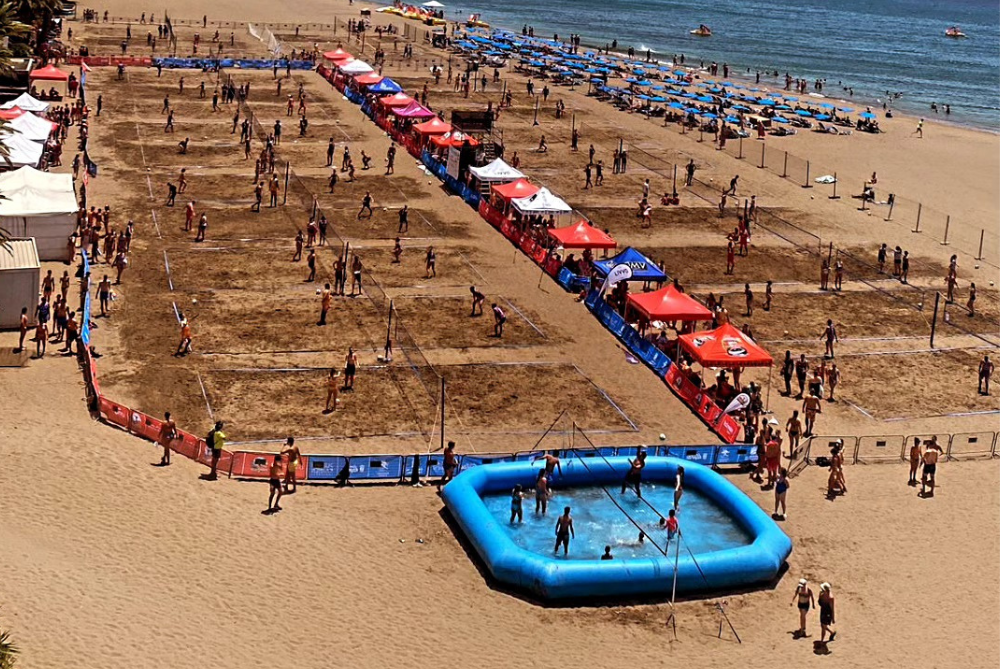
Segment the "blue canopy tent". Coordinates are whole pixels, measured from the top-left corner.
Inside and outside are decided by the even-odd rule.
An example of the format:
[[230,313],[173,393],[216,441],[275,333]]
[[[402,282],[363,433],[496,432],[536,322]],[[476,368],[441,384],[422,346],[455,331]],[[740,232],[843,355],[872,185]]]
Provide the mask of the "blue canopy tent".
[[392,94],[400,92],[403,90],[401,86],[389,78],[384,78],[377,83],[369,86],[368,91],[375,94]]
[[630,281],[644,281],[663,282],[670,278],[653,262],[636,249],[629,247],[613,257],[608,259],[595,261],[594,268],[598,275],[605,276],[615,267],[623,264],[629,266],[633,272]]

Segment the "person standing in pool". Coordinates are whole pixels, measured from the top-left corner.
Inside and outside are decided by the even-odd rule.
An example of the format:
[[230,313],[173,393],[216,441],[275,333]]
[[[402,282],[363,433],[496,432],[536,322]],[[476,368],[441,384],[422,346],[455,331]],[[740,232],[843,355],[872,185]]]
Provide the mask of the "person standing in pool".
[[564,509],[564,514],[558,518],[555,526],[556,538],[554,553],[557,553],[560,545],[564,547],[564,555],[568,555],[568,550],[570,538],[575,538],[575,532],[571,515],[571,507],[567,506]]
[[793,596],[792,605],[796,604],[799,611],[800,619],[800,627],[796,632],[799,638],[806,636],[806,617],[808,612],[815,602],[812,590],[808,586],[808,582],[806,578],[801,578]]
[[627,487],[632,487],[635,491],[638,497],[642,498],[641,489],[641,473],[645,465],[646,451],[640,451],[635,460],[629,460],[630,468],[626,475],[621,487],[621,493],[624,494]]
[[535,499],[536,503],[535,512],[537,514],[545,515],[547,508],[547,504],[549,496],[548,483],[546,476],[545,468],[539,470],[538,476],[536,480],[535,489]]
[[511,508],[510,523],[513,524],[516,517],[518,523],[523,522],[523,494],[521,485],[517,484],[512,490],[511,499]]
[[660,520],[660,525],[667,530],[667,540],[668,544],[679,532],[679,525],[676,516],[676,509],[672,509],[668,511],[668,516],[666,519],[662,518]]
[[683,466],[678,466],[675,478],[675,486],[673,502],[673,511],[679,509],[679,505],[683,492],[685,471]]

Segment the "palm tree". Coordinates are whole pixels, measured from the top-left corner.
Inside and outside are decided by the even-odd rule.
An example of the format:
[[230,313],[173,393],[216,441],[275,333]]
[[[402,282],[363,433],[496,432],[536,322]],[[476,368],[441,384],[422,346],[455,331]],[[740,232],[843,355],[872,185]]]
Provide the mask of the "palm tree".
[[24,23],[34,26],[37,30],[37,35],[35,41],[35,52],[39,54],[43,53],[43,47],[52,26],[53,19],[62,6],[62,0],[12,0],[16,5],[18,18]]
[[23,56],[30,55],[30,48],[28,42],[32,32],[32,27],[18,19],[18,10],[13,3],[8,0],[4,0],[0,5],[0,40],[6,39],[8,45],[4,47],[0,46],[0,69],[6,69],[9,74],[9,59],[14,56]]
[[0,669],[14,669],[17,663],[17,658],[19,651],[16,645],[12,642],[8,631],[0,631]]

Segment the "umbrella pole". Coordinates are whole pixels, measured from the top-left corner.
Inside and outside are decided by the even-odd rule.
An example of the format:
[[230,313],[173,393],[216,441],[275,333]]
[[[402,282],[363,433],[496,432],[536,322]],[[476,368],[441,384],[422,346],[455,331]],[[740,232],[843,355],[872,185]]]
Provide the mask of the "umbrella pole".
[[766,398],[765,403],[765,411],[769,410],[769,400],[771,388],[771,379],[773,371],[773,365],[769,368],[768,381],[768,385]]

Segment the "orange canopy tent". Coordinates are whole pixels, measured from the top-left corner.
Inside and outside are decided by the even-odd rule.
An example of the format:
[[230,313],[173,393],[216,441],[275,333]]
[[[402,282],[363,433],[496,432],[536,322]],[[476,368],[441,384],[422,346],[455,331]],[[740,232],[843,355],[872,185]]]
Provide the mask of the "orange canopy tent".
[[661,289],[647,293],[629,294],[628,301],[637,311],[650,320],[677,321],[700,321],[712,319],[712,312],[705,306],[690,296],[682,292],[671,284]]
[[679,335],[680,344],[702,367],[735,368],[773,366],[773,359],[769,354],[733,325],[727,323],[714,330]]
[[384,77],[373,72],[362,74],[354,77],[355,82],[364,86],[373,85],[381,81]]
[[422,135],[442,135],[452,131],[452,125],[436,117],[428,121],[412,125],[413,130]]
[[47,66],[31,71],[29,75],[29,80],[62,81],[67,81],[69,78],[69,74],[60,70],[52,65]]
[[577,223],[566,227],[550,229],[548,234],[556,239],[563,248],[601,249],[609,249],[614,248],[618,245],[611,236],[589,224],[586,220],[581,220]]
[[348,60],[354,58],[353,55],[340,48],[335,50],[326,52],[322,55],[327,59],[336,63]]
[[509,183],[492,186],[492,191],[508,202],[513,199],[528,197],[535,194],[539,191],[539,187],[522,178]]
[[404,107],[410,104],[414,101],[413,98],[402,92],[379,98],[379,102],[382,106],[389,107]]
[[431,136],[430,142],[436,146],[445,148],[450,147],[461,147],[467,144],[474,147],[479,145],[479,141],[472,137],[459,132],[452,132],[444,135]]

